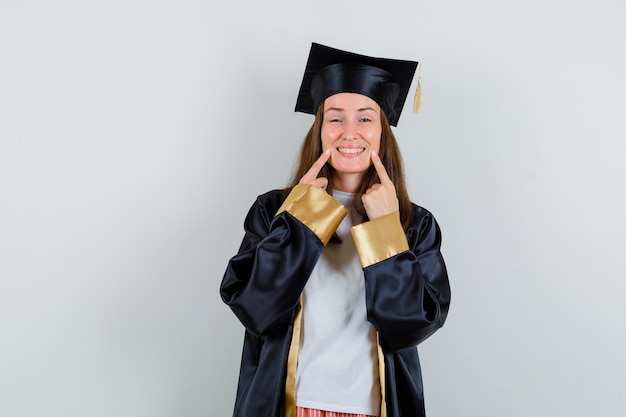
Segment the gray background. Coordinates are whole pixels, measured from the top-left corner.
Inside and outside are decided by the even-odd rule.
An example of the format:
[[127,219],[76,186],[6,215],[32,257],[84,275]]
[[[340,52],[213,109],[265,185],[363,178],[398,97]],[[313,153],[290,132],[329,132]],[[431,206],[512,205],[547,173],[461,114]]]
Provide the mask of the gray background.
[[433,211],[442,226],[454,300],[446,326],[421,346],[428,412],[430,417],[626,416],[625,196],[626,4],[622,0],[462,1],[245,1],[237,2],[117,0],[107,2],[6,0],[0,2],[0,416],[33,416],[228,416],[232,409],[244,329],[219,299],[218,288],[228,258],[236,252],[243,233],[242,220],[257,194],[285,185],[298,147],[313,117],[292,112],[311,41],[371,55],[420,60],[423,65],[423,114],[411,115],[409,102],[395,131],[403,150],[412,200]]

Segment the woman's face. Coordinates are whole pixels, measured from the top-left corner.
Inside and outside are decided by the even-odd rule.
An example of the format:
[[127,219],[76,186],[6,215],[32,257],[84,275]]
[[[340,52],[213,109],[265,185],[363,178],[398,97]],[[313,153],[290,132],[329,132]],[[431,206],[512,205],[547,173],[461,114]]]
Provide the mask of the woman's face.
[[322,150],[332,149],[329,162],[339,176],[345,180],[350,179],[358,185],[364,174],[371,164],[371,150],[379,152],[382,129],[380,117],[380,107],[375,101],[364,95],[353,93],[338,93],[327,98],[324,103],[324,111],[321,132]]

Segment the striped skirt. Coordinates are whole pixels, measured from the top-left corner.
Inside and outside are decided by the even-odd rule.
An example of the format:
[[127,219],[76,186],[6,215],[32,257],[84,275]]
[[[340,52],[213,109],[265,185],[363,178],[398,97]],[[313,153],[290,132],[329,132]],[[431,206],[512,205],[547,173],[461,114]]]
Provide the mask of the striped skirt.
[[354,414],[339,412],[328,411],[312,409],[307,408],[297,407],[297,417],[372,417],[372,416],[361,414]]

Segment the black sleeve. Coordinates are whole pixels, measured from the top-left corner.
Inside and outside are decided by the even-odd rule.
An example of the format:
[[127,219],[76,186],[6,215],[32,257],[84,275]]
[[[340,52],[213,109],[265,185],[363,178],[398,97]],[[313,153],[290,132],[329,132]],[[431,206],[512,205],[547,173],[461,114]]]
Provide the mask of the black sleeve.
[[328,194],[315,187],[307,186],[296,186],[282,203],[276,192],[259,197],[249,211],[244,224],[245,234],[237,255],[230,259],[220,287],[221,298],[233,311],[249,332],[256,334],[265,334],[274,327],[288,324],[299,302],[300,295],[327,242],[327,237],[332,234],[345,215],[345,208]]
[[425,340],[444,324],[448,312],[450,300],[450,289],[446,267],[440,251],[441,241],[441,231],[432,214],[415,205],[413,221],[406,233],[409,249],[364,268],[368,319],[379,332],[383,348],[390,351],[397,351],[415,346]]

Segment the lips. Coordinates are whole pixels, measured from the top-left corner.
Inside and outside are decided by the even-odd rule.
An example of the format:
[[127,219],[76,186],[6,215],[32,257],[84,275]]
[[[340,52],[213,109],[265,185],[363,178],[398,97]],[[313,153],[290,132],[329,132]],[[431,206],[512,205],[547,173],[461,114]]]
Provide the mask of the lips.
[[347,155],[356,155],[361,153],[365,151],[365,147],[358,147],[354,148],[350,147],[338,147],[337,150],[339,153]]

